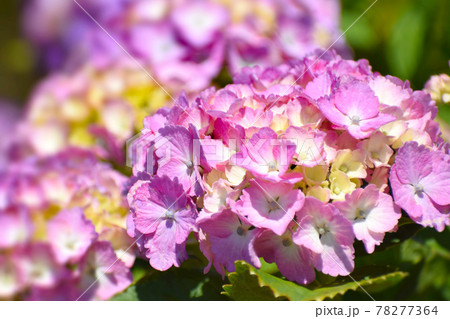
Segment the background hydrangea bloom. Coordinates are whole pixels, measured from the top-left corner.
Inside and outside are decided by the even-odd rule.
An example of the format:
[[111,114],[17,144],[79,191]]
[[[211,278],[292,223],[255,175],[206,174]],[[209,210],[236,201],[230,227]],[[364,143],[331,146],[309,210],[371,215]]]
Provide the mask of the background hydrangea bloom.
[[[439,105],[444,104],[450,104],[450,76],[447,74],[441,74],[435,75],[430,77],[430,78],[425,85],[425,91],[429,93],[434,101]],[[450,60],[449,63],[450,66]]]
[[[275,65],[285,60],[313,52],[316,48],[326,48],[332,44],[342,53],[348,53],[344,40],[340,38],[340,6],[338,0],[302,1],[244,0],[237,5],[235,1],[221,0],[186,0],[180,1],[146,0],[80,1],[80,5],[88,12],[128,51],[151,70],[168,88],[180,86],[189,91],[196,91],[206,88],[219,73],[223,65],[228,64],[232,72],[236,72],[243,66],[257,64],[266,66]],[[116,60],[124,60],[124,53],[75,3],[53,5],[47,0],[33,0],[25,7],[24,18],[25,30],[31,40],[42,50],[43,58],[51,68],[67,65],[73,68],[87,60],[97,66],[105,66]],[[42,21],[46,23],[36,23],[36,16]]]
[[[0,207],[0,220],[4,229],[0,236],[0,255],[6,262],[0,273],[1,280],[11,283],[1,296],[9,299],[20,294],[21,298],[33,300],[53,300],[106,299],[128,286],[132,281],[129,269],[134,262],[135,254],[132,240],[126,236],[126,215],[128,208],[122,196],[122,186],[126,178],[106,164],[98,162],[94,154],[78,149],[70,149],[65,152],[46,157],[26,157],[19,161],[9,164],[8,169],[1,173],[0,194],[2,199]],[[98,267],[90,261],[93,253],[106,258],[95,273],[85,267]],[[103,278],[102,272],[111,259],[117,263]],[[115,240],[108,241],[108,236],[113,231],[116,235]],[[9,263],[16,265],[17,269],[9,269]],[[86,270],[85,274],[79,271],[83,264]]]
[[134,66],[116,66],[109,68],[97,69],[86,67],[73,72],[52,74],[41,82],[32,95],[27,106],[26,117],[19,125],[17,143],[26,152],[41,155],[52,155],[71,147],[81,147],[95,152],[97,156],[115,161],[119,163],[123,162],[123,148],[127,140],[133,136],[137,130],[141,129],[144,117],[150,112],[157,109],[168,102],[168,97],[164,91],[149,80],[144,72]]

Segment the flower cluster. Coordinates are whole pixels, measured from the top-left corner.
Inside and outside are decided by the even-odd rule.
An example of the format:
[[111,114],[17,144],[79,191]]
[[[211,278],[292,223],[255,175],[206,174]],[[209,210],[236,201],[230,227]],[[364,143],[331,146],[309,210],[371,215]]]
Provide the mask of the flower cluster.
[[71,147],[79,147],[91,150],[99,157],[115,161],[119,163],[123,161],[123,149],[126,141],[142,128],[142,121],[147,114],[159,108],[168,102],[168,96],[163,90],[150,80],[142,70],[133,65],[123,65],[119,64],[114,67],[106,68],[98,68],[86,67],[74,72],[53,74],[41,82],[32,95],[28,103],[26,117],[19,126],[19,139],[22,148],[27,147],[24,153],[36,154],[41,156],[52,155]]
[[107,165],[98,162],[93,154],[77,149],[70,149],[53,156],[36,159],[30,158],[9,165],[8,170],[0,173],[0,222],[2,230],[0,234],[0,299],[56,300],[66,300],[107,299],[116,293],[126,288],[132,281],[129,269],[134,263],[135,256],[134,251],[128,248],[134,243],[126,234],[126,215],[128,210],[122,195],[122,187],[125,177],[113,170]]
[[[95,65],[103,66],[126,57],[117,43],[150,69],[163,84],[169,88],[182,86],[186,91],[196,91],[206,88],[219,73],[226,61],[233,73],[246,64],[275,65],[287,59],[302,56],[318,48],[326,48],[332,44],[342,52],[348,51],[344,41],[340,39],[340,4],[338,0],[242,0],[238,1],[224,0],[100,0],[93,1],[78,0],[79,7],[74,1],[66,1],[56,4],[50,0],[33,0],[27,5],[24,17],[24,24],[29,38],[41,48],[49,65],[55,67],[63,64],[74,68],[82,61],[89,61]],[[108,38],[91,17],[107,31],[114,41]]]
[[[444,104],[450,104],[450,76],[447,74],[438,74],[440,75],[435,75],[430,78],[425,85],[425,91],[429,93],[434,101],[439,105]],[[450,66],[450,61],[449,64]]]
[[373,72],[366,60],[353,61],[343,59],[334,52],[317,52],[302,59],[275,67],[245,68],[235,76],[234,83],[218,90],[211,88],[203,91],[191,105],[183,95],[172,108],[164,108],[144,120],[144,128],[130,151],[134,173],[128,195],[131,212],[128,219],[128,233],[136,239],[139,247],[154,268],[161,270],[180,265],[187,257],[186,243],[189,236],[195,236],[209,262],[206,271],[213,265],[221,273],[234,270],[234,260],[244,260],[258,267],[262,256],[269,263],[275,262],[284,277],[302,284],[310,283],[315,277],[315,269],[332,276],[347,275],[354,269],[354,239],[361,241],[369,254],[382,243],[385,233],[396,231],[402,208],[416,223],[441,230],[450,222],[450,158],[448,144],[443,143],[438,125],[434,120],[438,109],[427,93],[410,89],[408,82]]
[[[430,94],[431,97],[435,102],[439,109],[440,108],[443,114],[448,113],[450,104],[450,76],[447,74],[432,75],[425,85],[424,91]],[[450,128],[448,124],[443,120],[442,121],[442,115],[438,120],[442,133],[443,138],[447,141],[450,141]],[[450,66],[450,60],[449,63]]]

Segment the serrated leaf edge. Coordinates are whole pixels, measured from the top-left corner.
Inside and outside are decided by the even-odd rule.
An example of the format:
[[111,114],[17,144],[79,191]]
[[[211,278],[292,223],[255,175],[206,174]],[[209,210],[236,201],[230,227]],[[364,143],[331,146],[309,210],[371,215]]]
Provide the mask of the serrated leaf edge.
[[268,287],[272,293],[275,298],[285,297],[286,298],[290,300],[291,300],[288,296],[281,294],[276,293],[273,288],[269,285],[262,283],[260,276],[254,272],[251,268],[251,265],[245,262],[241,261],[236,261],[235,264],[235,271],[228,274],[227,276],[232,284],[226,284],[222,286],[225,291],[224,291],[220,293],[226,295],[231,298],[232,298],[226,290],[226,288],[231,288],[233,285],[232,277],[236,277],[240,275],[236,272],[238,264],[241,266],[245,267],[251,277],[256,277],[258,284],[261,288],[264,287]]
[[[348,283],[356,283],[356,286],[332,293],[323,295],[323,296],[313,299],[307,299],[309,300],[322,301],[326,298],[330,298],[331,299],[337,296],[338,295],[343,295],[350,290],[356,291],[357,289],[365,286],[374,283],[375,280],[387,280],[389,276],[390,277],[401,275],[402,279],[410,275],[406,272],[398,271],[395,272],[376,277],[367,279],[364,279],[360,282],[356,281]],[[322,289],[328,288],[326,287],[322,287],[324,288],[319,288]],[[314,292],[314,290],[311,291]]]
[[[357,289],[374,283],[375,280],[386,280],[390,277],[401,275],[401,279],[408,277],[409,273],[401,271],[395,271],[397,272],[390,273],[380,276],[372,278],[364,279],[360,282],[356,281],[350,282],[348,283],[356,283],[356,285],[352,287],[347,288],[343,290],[329,293],[315,298],[306,298],[305,301],[311,300],[318,301],[323,301],[326,297],[331,299],[339,295],[343,295],[347,292],[351,290],[356,291]],[[238,264],[245,267],[248,272],[250,276],[257,278],[258,285],[261,287],[268,287],[271,291],[275,298],[285,297],[289,300],[293,300],[285,294],[279,293],[276,291],[269,285],[263,283],[259,275],[252,270],[251,265],[245,262],[241,261],[236,261],[235,263],[236,267],[234,272],[232,272],[227,275],[231,283],[222,286],[225,291],[220,293],[226,295],[231,298],[232,298],[230,294],[226,291],[227,288],[231,288],[233,285],[232,277],[236,277],[240,275],[236,272]],[[321,289],[325,289],[328,287],[323,287]],[[311,292],[315,292],[312,289]]]

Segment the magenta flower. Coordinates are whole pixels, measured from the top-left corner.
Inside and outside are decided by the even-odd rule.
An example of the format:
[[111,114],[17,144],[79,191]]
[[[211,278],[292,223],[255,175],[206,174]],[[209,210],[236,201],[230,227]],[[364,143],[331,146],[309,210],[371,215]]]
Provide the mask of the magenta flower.
[[256,228],[251,229],[252,225],[244,218],[240,217],[230,210],[226,209],[218,213],[214,213],[202,212],[197,220],[199,227],[205,233],[210,244],[210,250],[212,254],[212,262],[218,272],[224,275],[224,268],[230,272],[235,270],[234,262],[237,260],[243,260],[257,267],[262,266],[253,246],[255,238],[261,231]]
[[32,287],[43,288],[53,288],[64,276],[68,276],[68,272],[65,268],[58,265],[50,245],[43,243],[35,243],[19,248],[15,253],[17,257],[17,265],[20,269],[26,283]]
[[16,266],[17,264],[17,260],[15,256],[9,255],[5,255],[1,254],[0,257],[0,299],[10,298],[22,289],[24,284],[24,276],[20,268]]
[[176,7],[172,14],[172,20],[178,32],[180,32],[184,39],[195,47],[202,48],[213,42],[220,33],[223,27],[227,25],[229,19],[229,15],[225,7],[219,5],[211,2],[188,1],[180,6]]
[[369,137],[372,132],[385,124],[396,119],[391,115],[380,113],[380,105],[378,99],[368,85],[362,82],[356,82],[354,83],[348,83],[337,89],[337,91],[330,99],[324,98],[318,103],[321,111],[327,119],[338,127],[345,128],[355,138],[360,139]]
[[[58,283],[55,287],[47,288],[35,287],[31,287],[31,290],[27,299],[29,301],[74,301],[78,299],[82,295],[84,291],[79,286],[79,282],[78,278],[70,277]],[[88,300],[87,296],[94,297],[91,291],[88,295],[87,293],[79,300]]]
[[195,128],[191,125],[189,130],[181,126],[168,126],[159,130],[159,135],[155,141],[155,153],[158,158],[158,164],[157,175],[161,176],[165,175],[172,179],[177,178],[183,187],[185,191],[191,195],[195,195],[199,196],[203,194],[203,189],[200,182],[201,178],[199,170],[202,164],[205,166],[205,162],[200,147],[198,135]]
[[81,208],[73,208],[75,209],[65,210],[62,211],[48,223],[48,235],[51,246],[58,262],[62,264],[79,260],[84,254],[92,243],[97,237],[94,226],[91,221],[86,219]]
[[128,287],[132,282],[132,276],[130,271],[120,259],[116,255],[110,243],[105,241],[96,241],[89,249],[81,262],[80,270],[81,274],[80,285],[83,295],[80,295],[81,300],[91,299],[91,294],[94,294],[96,299],[107,300],[117,293]]
[[293,189],[293,185],[285,183],[272,183],[259,180],[251,180],[249,187],[244,189],[240,198],[235,204],[235,208],[239,215],[246,217],[251,224],[257,227],[270,229],[276,234],[280,236],[284,233],[287,227],[294,217],[296,212],[302,208],[305,198],[300,189]]
[[339,202],[334,202],[333,205],[346,217],[353,223],[353,229],[356,239],[363,241],[367,252],[372,254],[376,246],[380,244],[384,238],[384,234],[394,230],[401,215],[398,207],[393,202],[392,197],[387,194],[380,192],[375,185],[371,184],[364,188],[357,189],[350,194],[346,194],[345,201]]
[[315,273],[312,258],[310,251],[302,246],[295,244],[292,240],[292,230],[290,226],[283,235],[279,236],[269,230],[263,231],[257,238],[255,242],[255,248],[259,256],[262,256],[266,262],[271,263],[275,262],[282,275],[286,277],[288,280],[295,281],[300,284],[307,284],[313,281],[315,277]]
[[281,182],[283,181],[293,183],[300,181],[303,178],[301,174],[288,171],[295,153],[297,145],[293,141],[286,139],[278,139],[278,135],[270,128],[263,128],[256,132],[252,137],[242,148],[241,152],[236,154],[231,160],[233,164],[245,168],[249,171],[256,177],[267,181],[276,182]]
[[446,225],[450,225],[450,160],[450,156],[438,151],[433,151],[429,149],[424,145],[420,145],[416,142],[407,142],[400,148],[396,157],[395,162],[391,169],[390,180],[395,203],[405,210],[412,219],[423,226],[436,228],[439,231],[443,231]]
[[[76,300],[87,287],[81,288],[79,283],[81,267],[87,253],[101,236],[102,240],[110,240],[118,252],[127,249],[132,243],[125,233],[125,214],[128,209],[124,200],[121,187],[125,181],[125,177],[105,163],[100,163],[92,153],[78,149],[71,148],[56,155],[43,157],[27,156],[10,164],[2,174],[0,185],[0,222],[3,228],[0,234],[0,255],[7,257],[5,263],[8,267],[0,269],[0,286],[5,286],[11,295],[1,298],[35,300]],[[97,285],[85,297],[109,298],[106,294],[96,295]],[[127,257],[128,267],[132,266],[134,259],[132,246]],[[9,265],[10,260],[16,268],[11,272]]]
[[354,251],[353,246],[354,236],[351,223],[343,216],[332,205],[324,203],[312,197],[307,197],[302,208],[297,214],[297,219],[299,227],[293,235],[293,242],[308,249],[312,252],[314,267],[326,274],[333,276],[341,275],[346,276],[353,270],[354,266],[353,255]]
[[148,236],[145,245],[147,249],[147,254],[150,259],[150,263],[155,269],[164,270],[169,269],[172,265],[179,266],[176,256],[180,255],[180,249],[183,251],[186,240],[191,231],[197,231],[195,220],[197,216],[197,211],[191,199],[187,197],[182,185],[178,182],[178,178],[171,179],[166,176],[156,176],[150,181],[138,181],[130,190],[128,196],[129,205],[133,212],[133,222],[137,231]]
[[28,241],[32,233],[32,226],[29,214],[25,209],[14,208],[4,209],[0,208],[0,223],[2,230],[0,233],[0,249],[4,249],[11,248],[16,245],[22,244]]
[[295,164],[300,165],[307,167],[312,167],[324,164],[326,159],[326,155],[324,149],[324,140],[326,135],[324,132],[315,129],[310,126],[304,125],[306,126],[299,127],[291,126],[286,129],[286,133],[283,137],[295,142],[297,146],[295,154],[296,159]]
[[[149,261],[151,266],[157,270],[164,271],[173,266],[180,267],[182,262],[188,258],[185,246],[185,242],[178,244],[173,238],[175,235],[169,231],[167,234],[155,232],[155,233],[143,236],[143,245],[145,249],[145,256]],[[169,230],[173,230],[170,227]]]

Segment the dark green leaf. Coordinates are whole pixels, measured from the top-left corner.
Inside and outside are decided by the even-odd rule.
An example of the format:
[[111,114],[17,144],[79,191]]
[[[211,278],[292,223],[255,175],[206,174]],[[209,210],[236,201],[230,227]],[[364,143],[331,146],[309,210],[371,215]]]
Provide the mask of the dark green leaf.
[[152,271],[136,283],[131,286],[125,291],[113,297],[111,300],[116,301],[149,300],[157,300],[161,301],[166,300],[226,300],[226,297],[220,294],[223,283],[222,278],[216,273],[205,274],[199,269],[191,269],[175,268],[164,272]]
[[312,290],[274,276],[257,269],[250,265],[242,261],[235,262],[236,270],[228,275],[230,281],[230,285],[224,285],[225,294],[235,300],[318,300],[331,299],[339,295],[345,294],[348,290],[357,290],[361,286],[370,291],[379,291],[396,284],[405,277],[407,273],[397,271],[371,278],[367,276],[358,282],[350,281],[340,284]]
[[390,38],[388,44],[388,53],[387,60],[392,70],[402,78],[410,78],[415,72],[417,67],[420,62],[423,51],[423,46],[426,32],[425,15],[422,8],[413,6],[403,14],[395,24]]

